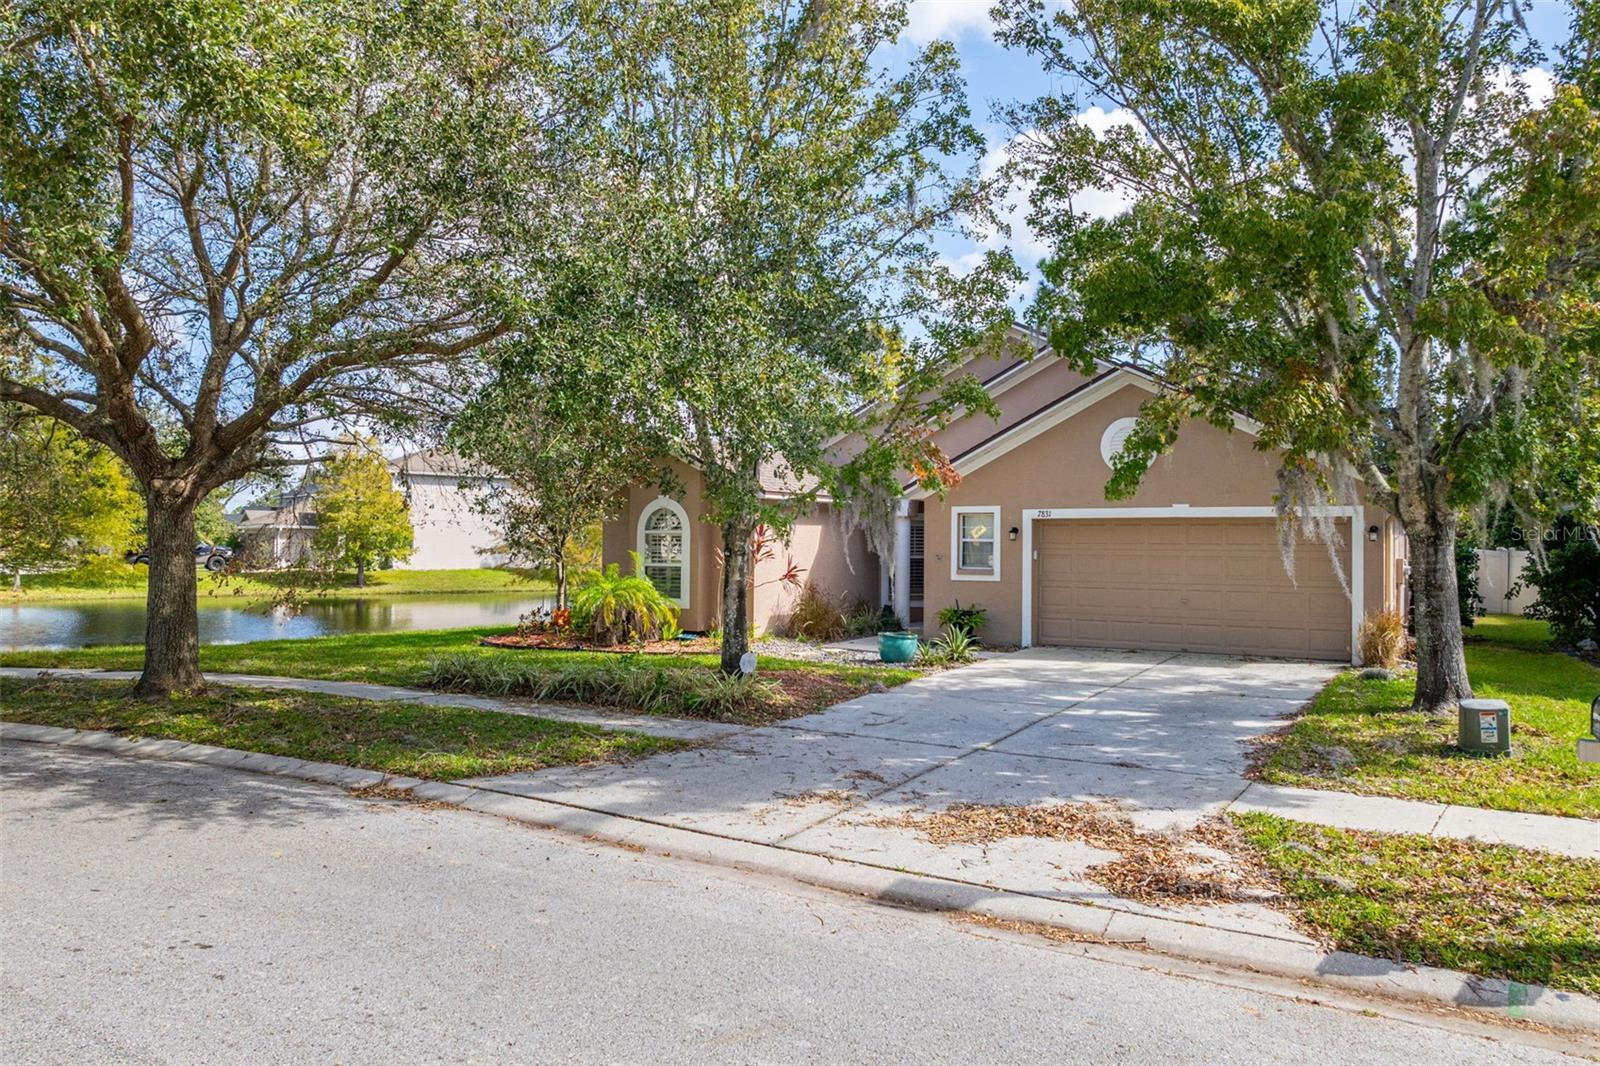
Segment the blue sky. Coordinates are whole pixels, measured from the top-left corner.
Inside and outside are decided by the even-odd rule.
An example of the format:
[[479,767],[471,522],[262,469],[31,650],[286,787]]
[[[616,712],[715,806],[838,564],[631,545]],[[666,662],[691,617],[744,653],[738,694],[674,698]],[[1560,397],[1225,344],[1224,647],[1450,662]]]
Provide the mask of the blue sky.
[[[912,0],[909,13],[910,23],[894,58],[906,57],[931,40],[942,39],[953,41],[961,58],[973,114],[988,136],[992,164],[1002,152],[1011,132],[992,119],[996,104],[1035,98],[1055,88],[1032,56],[1000,47],[991,37],[989,11],[994,0]],[[1568,36],[1570,8],[1564,0],[1524,0],[1524,15],[1531,34],[1547,51]],[[1019,190],[1008,201],[1013,237],[1008,241],[1020,263],[1032,274],[1044,249],[1024,224],[1025,191]],[[951,243],[943,251],[957,261],[976,252],[976,245]],[[1103,193],[1098,204],[1087,204],[1085,209],[1113,212],[1119,204],[1115,194]],[[1032,292],[1032,281],[1019,296],[1019,306]],[[1102,111],[1087,117],[1104,121],[1108,116]]]

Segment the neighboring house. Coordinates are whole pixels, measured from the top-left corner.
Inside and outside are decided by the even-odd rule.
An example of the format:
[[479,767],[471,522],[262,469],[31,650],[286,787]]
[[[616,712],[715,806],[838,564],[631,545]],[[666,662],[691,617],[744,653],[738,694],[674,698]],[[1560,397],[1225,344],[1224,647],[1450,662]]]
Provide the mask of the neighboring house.
[[235,519],[243,564],[248,569],[273,569],[310,563],[312,556],[311,540],[317,528],[314,508],[315,487],[306,481],[294,489],[280,492],[273,506],[245,508]]
[[[1340,544],[1336,569],[1327,545],[1304,540],[1295,547],[1293,579],[1282,564],[1273,506],[1278,458],[1252,447],[1253,423],[1241,416],[1230,433],[1198,421],[1185,426],[1172,453],[1155,461],[1134,498],[1112,502],[1103,495],[1112,462],[1144,401],[1161,387],[1146,371],[1104,363],[1086,377],[1055,356],[1033,333],[1017,328],[1018,353],[973,359],[964,369],[980,379],[1000,409],[998,421],[982,414],[957,421],[934,437],[962,478],[942,499],[908,484],[898,507],[892,559],[881,560],[833,518],[826,500],[798,524],[787,546],[755,571],[752,618],[759,629],[782,632],[796,594],[774,580],[790,564],[805,568],[805,580],[839,598],[886,604],[928,637],[938,632],[937,611],[958,601],[989,612],[982,636],[991,643],[1181,650],[1354,661],[1356,631],[1365,615],[1403,603],[1406,544],[1397,522],[1358,499],[1333,509]],[[640,551],[650,579],[677,599],[686,631],[711,628],[719,616],[717,529],[701,520],[698,471],[677,467],[684,494],[670,499],[649,486],[631,486],[623,514],[605,528],[605,561],[627,563],[628,550]],[[766,491],[781,496],[782,480],[770,479]]]
[[[395,564],[402,569],[448,569],[489,568],[505,565],[507,561],[501,535],[475,505],[475,495],[484,484],[483,479],[471,477],[458,456],[438,448],[410,453],[390,462],[397,489],[406,495],[414,533],[414,548],[410,559]],[[316,529],[316,484],[309,478],[294,489],[279,494],[274,507],[248,508],[239,516],[237,527],[247,566],[263,568],[286,567],[311,561],[311,541]]]
[[414,552],[399,568],[423,570],[503,567],[508,562],[502,535],[476,506],[476,495],[487,485],[484,479],[470,476],[461,457],[439,448],[410,453],[390,463],[399,489],[406,494],[414,531]]

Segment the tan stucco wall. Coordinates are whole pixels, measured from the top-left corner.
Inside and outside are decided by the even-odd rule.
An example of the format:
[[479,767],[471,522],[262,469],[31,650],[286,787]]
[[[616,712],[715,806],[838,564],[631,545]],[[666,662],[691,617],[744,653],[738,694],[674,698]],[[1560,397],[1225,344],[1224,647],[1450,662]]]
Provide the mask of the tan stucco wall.
[[625,501],[619,508],[619,518],[605,523],[603,534],[603,560],[605,564],[618,563],[625,572],[632,572],[629,552],[638,550],[638,525],[644,510],[660,496],[669,495],[681,504],[691,520],[689,543],[690,574],[688,580],[688,605],[680,610],[680,625],[684,630],[699,631],[710,628],[721,615],[717,559],[720,530],[704,520],[705,506],[702,494],[703,479],[699,472],[683,464],[674,462],[670,467],[683,490],[666,495],[654,484],[631,486],[624,491]]
[[[787,541],[773,545],[773,558],[756,566],[750,616],[757,632],[782,632],[798,592],[776,581],[791,562],[805,570],[801,581],[811,581],[849,606],[859,599],[876,605],[879,598],[878,559],[869,552],[862,532],[844,533],[825,505],[796,522]],[[689,549],[691,562],[689,605],[680,611],[680,626],[689,631],[706,631],[719,622],[721,616],[719,551],[721,530],[704,520],[703,479],[699,472],[676,462],[671,468],[684,491],[672,494],[693,520]],[[605,524],[603,532],[603,562],[620,564],[626,572],[632,568],[629,552],[638,550],[638,525],[643,512],[663,493],[654,485],[633,485],[625,491],[618,518]]]
[[[925,560],[924,633],[931,636],[938,630],[937,611],[956,602],[982,605],[990,615],[983,636],[995,643],[1021,642],[1022,537],[1010,541],[1007,530],[1021,527],[1023,509],[1168,507],[1175,505],[1271,507],[1276,486],[1276,458],[1253,449],[1253,438],[1239,432],[1228,433],[1199,421],[1185,426],[1172,453],[1155,461],[1134,498],[1120,501],[1106,501],[1103,488],[1111,472],[1100,455],[1100,439],[1107,426],[1117,418],[1134,416],[1150,392],[1130,384],[1057,426],[967,475],[943,500],[931,499],[925,502]],[[951,570],[951,507],[995,505],[1001,508],[997,540],[1000,563],[1000,581],[952,580]],[[1385,515],[1368,506],[1362,528],[1354,533],[1365,553],[1364,590],[1365,610],[1369,612],[1391,599],[1394,564],[1386,555],[1390,538],[1381,535],[1377,544],[1366,541],[1365,526],[1385,526]]]
[[791,563],[806,570],[800,577],[802,584],[811,584],[847,610],[861,600],[878,607],[880,596],[878,559],[868,550],[864,534],[859,531],[845,532],[825,503],[812,513],[796,521],[786,544],[775,544],[772,559],[757,565],[751,617],[760,632],[787,633],[788,616],[800,594],[800,589],[782,584],[777,579]]

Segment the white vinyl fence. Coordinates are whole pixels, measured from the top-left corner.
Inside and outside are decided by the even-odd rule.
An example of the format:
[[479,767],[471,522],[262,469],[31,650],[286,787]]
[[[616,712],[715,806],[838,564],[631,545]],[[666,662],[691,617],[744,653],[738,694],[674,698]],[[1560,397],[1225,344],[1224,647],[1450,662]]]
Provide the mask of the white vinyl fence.
[[1530,553],[1520,549],[1499,548],[1495,549],[1479,549],[1478,585],[1484,611],[1488,613],[1519,614],[1536,600],[1537,590],[1525,585],[1512,596],[1511,587],[1520,581],[1522,571]]

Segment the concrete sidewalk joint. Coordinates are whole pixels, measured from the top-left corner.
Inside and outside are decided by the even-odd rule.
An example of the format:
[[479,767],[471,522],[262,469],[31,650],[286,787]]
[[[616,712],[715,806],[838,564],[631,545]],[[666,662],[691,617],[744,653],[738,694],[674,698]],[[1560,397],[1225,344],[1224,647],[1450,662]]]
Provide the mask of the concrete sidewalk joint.
[[1156,953],[1409,1000],[1492,1011],[1571,1031],[1600,1032],[1600,1000],[1572,993],[1325,950],[1312,943],[1204,925],[1092,903],[1057,899],[762,843],[468,785],[427,781],[344,766],[172,741],[127,738],[105,733],[0,721],[0,741],[64,745],[129,756],[184,762],[290,777],[357,791],[375,788],[612,844],[778,877],[892,903],[932,910],[970,913],[999,920],[1060,928],[1093,941],[1144,948]]

